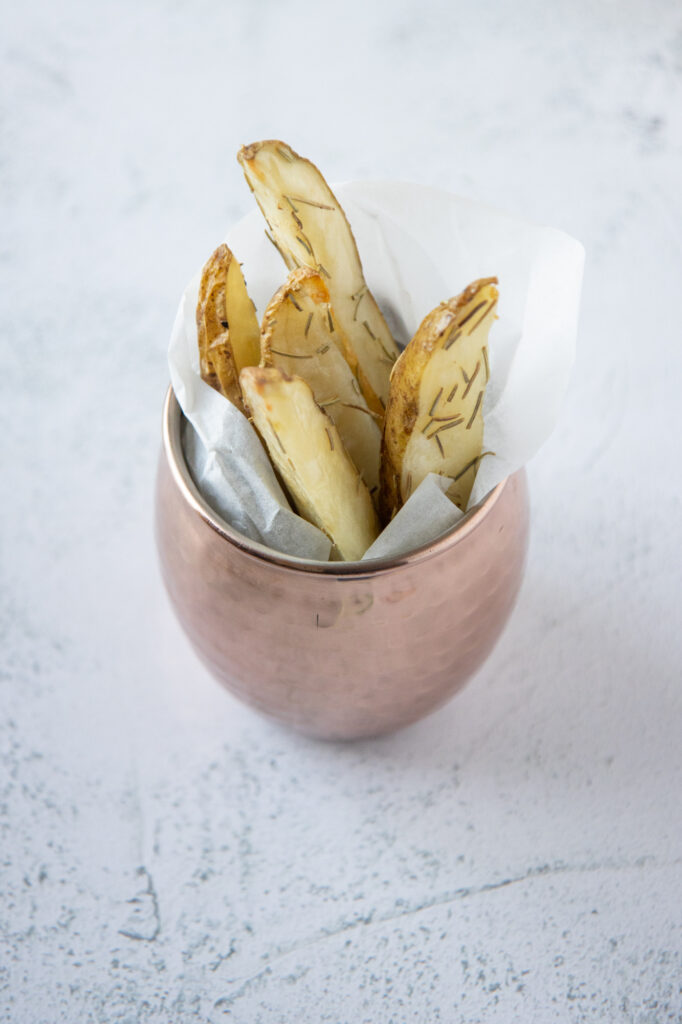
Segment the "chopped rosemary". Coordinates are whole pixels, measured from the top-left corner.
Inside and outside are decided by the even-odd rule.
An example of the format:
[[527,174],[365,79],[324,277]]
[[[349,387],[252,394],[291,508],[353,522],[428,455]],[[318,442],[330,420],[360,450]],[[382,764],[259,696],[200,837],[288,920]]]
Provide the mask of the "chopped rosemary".
[[467,395],[479,371],[480,367],[480,361],[477,361],[475,368],[470,378],[468,379],[466,387],[462,395],[462,399],[466,398]]
[[485,311],[472,327],[470,329],[469,334],[471,334],[481,323],[495,307],[497,303],[496,299]]
[[446,424],[446,426],[437,428],[433,434],[429,435],[429,439],[441,430],[447,428],[447,426],[455,426],[459,423],[463,421],[463,417],[460,413],[456,413],[451,416],[431,417],[429,421],[426,423],[421,432],[425,435],[429,429],[430,430],[434,423],[441,423]]
[[[431,434],[427,435],[427,441],[435,437],[442,432],[457,426],[463,421],[464,417],[460,416],[458,418],[454,418],[450,421],[436,428]],[[432,419],[430,426],[434,422]]]
[[467,472],[481,460],[482,456],[483,455],[479,455],[466,464],[464,468],[453,478],[455,482],[459,480]]
[[308,333],[313,317],[313,313],[311,312],[308,316],[306,324],[304,331],[304,335],[307,337]]
[[460,327],[462,327],[482,308],[487,304],[487,300],[483,300],[470,311],[460,322]]
[[443,388],[441,387],[435,398],[431,408],[429,412],[429,417],[433,417],[436,408],[439,402],[441,396],[443,392]]
[[360,303],[365,294],[367,290],[366,286],[363,286],[358,292],[354,293],[351,297],[351,301],[355,302],[353,317],[353,321],[357,321],[357,317]]
[[276,355],[288,358],[295,359],[311,359],[315,357],[311,354],[297,354],[275,349],[271,347],[270,352]]
[[462,332],[461,330],[457,330],[447,341],[444,346],[444,350],[448,350],[457,340],[461,336]]
[[303,227],[303,223],[298,216],[297,212],[297,208],[291,200],[289,196],[285,195],[283,197],[288,204],[291,210],[293,218],[298,228],[302,231]]
[[373,413],[370,409],[353,403],[343,402],[343,407],[354,409],[361,412],[366,414],[374,418],[376,414]]
[[319,209],[334,211],[335,207],[305,198],[297,196],[294,196],[293,199],[297,202],[303,203],[307,205],[315,207]]
[[485,391],[481,390],[478,395],[474,408],[466,428],[468,430],[471,428],[480,406],[483,398],[484,392]]

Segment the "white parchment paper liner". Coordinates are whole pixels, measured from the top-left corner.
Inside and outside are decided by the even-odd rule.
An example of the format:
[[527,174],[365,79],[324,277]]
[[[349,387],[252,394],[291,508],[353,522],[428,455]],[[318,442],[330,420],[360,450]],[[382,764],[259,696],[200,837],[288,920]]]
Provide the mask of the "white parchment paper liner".
[[[484,400],[484,451],[495,452],[480,463],[469,506],[479,503],[497,484],[528,461],[552,432],[569,379],[574,355],[584,250],[574,238],[554,229],[531,224],[482,205],[430,187],[391,182],[336,184],[334,190],[353,228],[367,281],[401,346],[409,341],[425,315],[438,303],[455,295],[477,277],[499,277],[499,318],[491,328],[489,350],[491,376]],[[195,482],[215,511],[238,531],[283,553],[316,560],[329,559],[329,538],[291,510],[256,433],[242,413],[200,379],[195,313],[200,275],[199,271],[183,295],[168,346],[171,382],[179,404],[193,428],[185,432],[185,454]],[[431,540],[456,523],[462,514],[444,494],[448,481],[433,474],[426,479],[363,557],[374,558],[404,553]],[[265,234],[262,214],[256,209],[228,232],[225,240],[240,261],[259,317],[288,272]]]

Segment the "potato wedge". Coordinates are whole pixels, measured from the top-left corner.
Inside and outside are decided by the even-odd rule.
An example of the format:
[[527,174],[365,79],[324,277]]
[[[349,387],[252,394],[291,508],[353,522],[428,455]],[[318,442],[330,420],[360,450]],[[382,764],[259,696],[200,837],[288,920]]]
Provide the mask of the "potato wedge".
[[312,389],[315,400],[327,413],[336,426],[347,451],[374,497],[378,500],[381,431],[360,390],[357,380],[343,355],[343,340],[330,305],[328,288],[320,274],[307,268],[299,268],[291,273],[287,281],[274,296],[265,312],[261,329],[261,366],[275,366],[289,374],[296,374],[306,381]]
[[260,357],[260,332],[255,309],[248,295],[240,265],[228,247],[223,243],[216,249],[203,268],[196,314],[201,375],[203,379],[242,410],[243,406],[238,374],[244,366],[258,364]]
[[275,367],[247,367],[241,371],[240,380],[244,400],[254,424],[265,443],[271,460],[279,472],[300,515],[324,531],[334,545],[333,557],[354,561],[360,558],[378,535],[379,523],[369,492],[344,447],[337,429],[324,411],[316,404],[310,386],[299,377],[292,377]]
[[453,483],[447,493],[462,510],[466,508],[482,453],[483,427],[482,405],[489,374],[487,344],[498,296],[496,277],[475,281],[458,296],[443,303],[427,315],[394,367],[383,433],[381,511],[386,521],[390,520],[428,473],[433,472],[452,478]]
[[345,335],[347,349],[344,353],[358,380],[370,408],[382,416],[388,396],[390,371],[399,352],[383,316],[366,283],[353,233],[342,209],[319,170],[281,141],[269,140],[242,147],[237,158],[269,226],[272,238],[289,268],[306,266],[320,273],[326,280],[336,318]]

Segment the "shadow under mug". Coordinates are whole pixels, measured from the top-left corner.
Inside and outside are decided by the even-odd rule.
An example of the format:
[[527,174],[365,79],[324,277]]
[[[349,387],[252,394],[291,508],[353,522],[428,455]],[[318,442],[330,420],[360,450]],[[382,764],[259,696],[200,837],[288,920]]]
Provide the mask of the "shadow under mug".
[[525,472],[521,470],[503,481],[451,531],[409,554],[363,562],[315,562],[283,555],[236,532],[211,509],[194,484],[184,457],[181,435],[183,415],[171,388],[164,407],[163,438],[156,489],[156,537],[165,584],[180,623],[204,663],[234,695],[261,712],[301,732],[327,739],[351,739],[388,733],[416,721],[449,700],[473,674],[493,648],[511,612],[523,575],[529,528],[529,507]]

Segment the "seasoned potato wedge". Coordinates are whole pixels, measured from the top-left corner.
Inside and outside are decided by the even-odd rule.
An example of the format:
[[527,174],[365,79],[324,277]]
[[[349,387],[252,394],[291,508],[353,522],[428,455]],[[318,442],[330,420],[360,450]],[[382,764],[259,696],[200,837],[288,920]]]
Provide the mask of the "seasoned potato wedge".
[[365,281],[355,239],[343,211],[319,170],[310,162],[302,158],[283,142],[270,139],[241,148],[238,158],[250,186],[269,226],[272,238],[289,268],[305,266],[318,272],[325,278],[337,322],[342,329],[347,345],[346,358],[357,376],[368,406],[381,415],[388,397],[390,371],[399,352],[387,324]]
[[299,377],[292,377],[275,367],[247,367],[241,371],[240,380],[244,400],[254,424],[266,445],[270,459],[278,470],[300,515],[324,531],[334,544],[333,557],[354,561],[360,558],[378,535],[379,523],[369,492],[344,447],[336,427],[324,411],[316,403],[309,385]]
[[489,374],[487,343],[498,295],[496,277],[475,281],[458,296],[441,304],[427,315],[394,367],[383,433],[381,511],[388,522],[428,473],[434,472],[454,479],[448,494],[462,510],[466,508],[482,453],[483,428],[482,405]]
[[266,309],[261,330],[261,366],[275,366],[289,374],[297,374],[310,385],[316,402],[325,410],[338,429],[344,445],[373,495],[378,501],[381,431],[360,390],[358,383],[343,354],[343,340],[330,305],[328,288],[320,274],[307,268],[299,268],[291,273],[287,281],[275,295]]
[[203,268],[196,314],[201,374],[202,378],[242,410],[243,406],[239,382],[239,373],[244,366],[258,364],[260,356],[260,332],[255,309],[248,295],[240,265],[227,246],[223,244],[216,249]]

